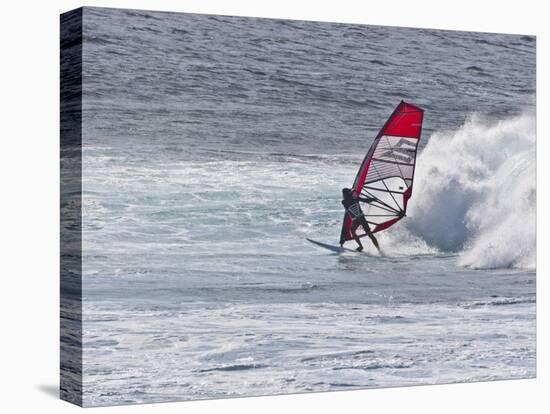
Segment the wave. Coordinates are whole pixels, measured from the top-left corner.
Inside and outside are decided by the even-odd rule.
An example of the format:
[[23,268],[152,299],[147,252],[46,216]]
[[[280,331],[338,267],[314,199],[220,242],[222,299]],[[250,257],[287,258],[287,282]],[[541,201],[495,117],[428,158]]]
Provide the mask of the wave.
[[461,305],[463,307],[467,309],[478,308],[476,307],[499,306],[511,305],[524,304],[535,304],[536,300],[533,298],[496,298],[486,301],[480,301],[468,303]]
[[415,189],[403,230],[391,236],[393,244],[416,243],[417,249],[434,249],[459,253],[459,265],[472,268],[521,268],[534,269],[536,264],[536,129],[535,116],[529,112],[494,122],[473,114],[459,130],[448,132],[434,132],[420,155],[417,163]]
[[217,371],[239,371],[256,369],[267,368],[268,366],[264,364],[234,364],[232,365],[227,365],[211,368],[207,368],[198,370],[197,372],[203,373]]

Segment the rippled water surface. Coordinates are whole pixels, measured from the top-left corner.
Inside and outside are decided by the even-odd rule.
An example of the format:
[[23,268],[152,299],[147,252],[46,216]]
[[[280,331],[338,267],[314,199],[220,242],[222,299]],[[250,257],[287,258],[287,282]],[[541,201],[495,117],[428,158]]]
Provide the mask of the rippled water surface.
[[[535,373],[535,134],[534,130],[535,38],[525,36],[88,8],[84,10],[83,184],[84,401],[86,405],[114,404],[533,377]],[[385,256],[375,255],[369,245],[365,254],[333,254],[307,243],[305,236],[336,244],[342,215],[340,189],[351,184],[359,164],[378,129],[402,98],[426,109],[415,188],[408,217],[379,237]]]

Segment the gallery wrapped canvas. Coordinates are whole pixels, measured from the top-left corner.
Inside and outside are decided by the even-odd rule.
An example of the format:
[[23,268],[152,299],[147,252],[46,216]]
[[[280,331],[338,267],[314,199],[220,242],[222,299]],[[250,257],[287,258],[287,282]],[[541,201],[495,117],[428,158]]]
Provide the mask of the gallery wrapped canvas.
[[79,405],[96,406],[526,378],[535,377],[536,184],[535,83],[536,42],[534,36],[437,30],[84,7],[61,15],[61,398]]

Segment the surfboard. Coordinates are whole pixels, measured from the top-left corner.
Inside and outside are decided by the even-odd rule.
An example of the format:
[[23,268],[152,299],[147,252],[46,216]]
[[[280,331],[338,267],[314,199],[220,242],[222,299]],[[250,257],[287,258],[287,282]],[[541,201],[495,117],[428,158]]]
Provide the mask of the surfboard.
[[353,253],[359,255],[365,255],[374,258],[382,258],[387,256],[381,251],[377,253],[369,251],[364,250],[360,252],[356,250],[344,247],[337,245],[333,245],[321,242],[308,238],[305,239],[319,247],[333,252],[338,254],[349,253]]
[[305,239],[317,246],[328,250],[337,253],[360,253],[355,250],[354,250],[336,245],[332,245],[314,240],[309,238]]

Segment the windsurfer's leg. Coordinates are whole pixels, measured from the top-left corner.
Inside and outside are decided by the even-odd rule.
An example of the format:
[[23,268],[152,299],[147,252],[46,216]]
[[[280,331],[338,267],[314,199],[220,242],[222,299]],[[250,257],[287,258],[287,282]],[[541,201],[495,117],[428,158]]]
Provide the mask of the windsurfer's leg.
[[361,242],[359,236],[358,238],[356,235],[355,240],[358,244],[358,246],[356,250],[360,252],[363,250],[363,246]]
[[380,248],[376,238],[375,237],[371,232],[368,232],[368,236],[371,240],[375,247],[380,251]]
[[356,233],[356,231],[360,223],[354,222],[351,227],[351,233],[354,239],[358,245],[357,251],[361,251],[363,250],[363,246],[360,240],[360,239]]
[[373,233],[372,233],[369,225],[365,218],[363,216],[362,225],[367,235],[370,239],[375,247],[380,251],[380,248],[376,238],[375,237]]

